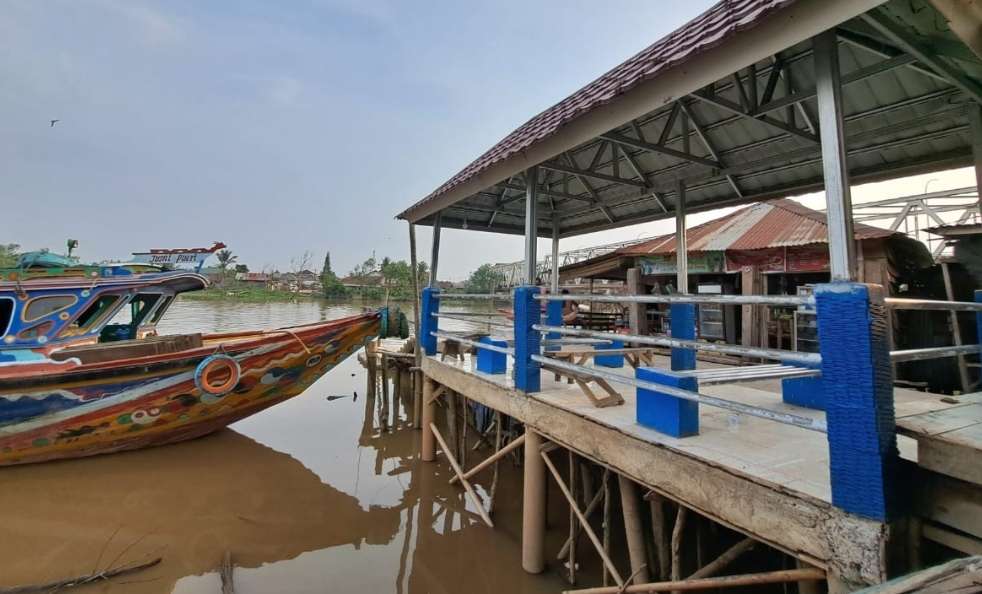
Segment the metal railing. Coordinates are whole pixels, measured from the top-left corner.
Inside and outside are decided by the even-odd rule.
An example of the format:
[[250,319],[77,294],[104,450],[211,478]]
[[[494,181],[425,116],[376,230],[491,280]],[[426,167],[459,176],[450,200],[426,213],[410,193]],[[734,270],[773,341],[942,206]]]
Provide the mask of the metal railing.
[[803,305],[812,306],[816,303],[814,296],[725,295],[601,295],[579,294],[538,294],[534,298],[541,301],[572,301],[581,302],[667,304],[697,304],[765,305],[787,307],[794,307]]
[[477,319],[473,317],[469,317],[461,316],[456,313],[449,313],[435,312],[430,315],[438,318],[454,320],[482,326],[488,326],[505,328],[509,329],[513,329],[513,324],[497,321],[493,321],[490,319]]
[[445,300],[459,299],[464,300],[490,300],[511,301],[513,300],[513,296],[509,294],[487,294],[445,293],[435,293],[434,298]]
[[827,433],[827,426],[824,420],[761,408],[704,394],[625,376],[595,368],[589,368],[533,354],[532,360],[545,366],[583,375],[593,375],[607,380],[661,393],[682,399],[760,418],[796,426],[818,432]]
[[982,302],[969,302],[947,301],[922,299],[902,298],[892,298],[884,298],[885,305],[894,309],[915,310],[960,311],[982,313]]
[[446,332],[437,330],[430,333],[434,337],[456,342],[476,348],[512,356],[514,357],[515,352],[514,348],[508,347],[502,347],[465,338],[461,336]]
[[917,361],[951,357],[968,354],[978,354],[982,345],[976,344],[968,345],[933,347],[890,351],[890,356],[891,362]]
[[541,325],[533,325],[533,329],[544,333],[550,332],[568,336],[573,336],[611,341],[611,340],[662,347],[680,348],[735,355],[791,362],[808,365],[816,365],[821,363],[821,355],[817,353],[810,353],[715,343],[659,336],[648,336],[602,332],[570,328],[561,326]]

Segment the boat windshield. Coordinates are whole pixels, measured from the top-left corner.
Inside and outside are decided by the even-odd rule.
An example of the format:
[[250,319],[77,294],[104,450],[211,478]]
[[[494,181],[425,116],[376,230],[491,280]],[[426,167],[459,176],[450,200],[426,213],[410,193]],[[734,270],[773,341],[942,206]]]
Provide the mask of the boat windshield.
[[165,296],[160,293],[143,293],[135,295],[126,307],[121,308],[100,333],[100,342],[109,342],[121,340],[128,340],[138,338],[138,330],[148,318],[155,307]]

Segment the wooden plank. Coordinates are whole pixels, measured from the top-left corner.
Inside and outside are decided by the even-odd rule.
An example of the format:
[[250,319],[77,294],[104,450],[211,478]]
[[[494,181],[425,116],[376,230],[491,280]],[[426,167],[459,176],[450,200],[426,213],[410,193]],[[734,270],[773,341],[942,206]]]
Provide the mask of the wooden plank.
[[982,458],[978,455],[982,447],[982,425],[976,424],[971,426],[958,429],[927,439],[918,439],[918,462],[919,466],[982,486]]
[[919,470],[914,485],[914,513],[932,522],[949,526],[982,539],[982,491],[976,485],[931,472]]
[[426,375],[475,401],[515,418],[550,439],[624,475],[639,483],[720,523],[831,572],[852,584],[875,583],[885,579],[885,542],[887,530],[884,524],[845,514],[829,503],[788,488],[762,483],[742,473],[739,468],[710,464],[693,457],[683,449],[652,443],[598,423],[582,415],[561,409],[450,365],[424,357],[423,370]]
[[[936,542],[961,552],[970,555],[982,555],[982,540],[977,539],[952,532],[936,526],[928,525],[924,525],[922,530],[923,538]],[[949,592],[963,592],[978,591],[973,589],[957,590],[943,590]],[[977,587],[978,582],[973,582],[973,585]]]

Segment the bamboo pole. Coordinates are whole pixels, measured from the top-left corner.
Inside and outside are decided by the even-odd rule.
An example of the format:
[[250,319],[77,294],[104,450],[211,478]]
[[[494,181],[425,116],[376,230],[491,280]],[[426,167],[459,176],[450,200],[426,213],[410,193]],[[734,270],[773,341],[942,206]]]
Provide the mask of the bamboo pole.
[[427,377],[423,376],[423,392],[420,400],[422,404],[422,422],[421,457],[423,461],[429,462],[435,460],[435,450],[434,437],[433,433],[430,429],[435,419],[435,403],[432,398],[435,382]]
[[[610,528],[611,520],[611,507],[610,494],[609,469],[605,468],[602,480],[603,505],[603,516],[602,520],[603,526],[603,549],[605,554],[609,554],[611,532]],[[608,583],[609,573],[606,565],[603,565],[603,585],[607,587]]]
[[390,398],[388,370],[388,360],[383,352],[380,356],[381,379],[382,389],[382,415],[380,420],[381,428],[383,432],[390,430]]
[[[603,498],[603,490],[598,490],[590,501],[589,501],[583,515],[589,519],[602,500]],[[557,556],[557,560],[560,560],[567,555],[571,540],[567,539],[561,549]],[[582,526],[576,532],[574,538],[578,538],[582,531]]]
[[462,467],[466,467],[467,463],[467,440],[468,426],[470,425],[468,399],[461,393],[461,404],[463,419],[460,444],[458,445],[459,459]]
[[604,549],[603,545],[594,532],[580,511],[575,500],[554,465],[545,452],[542,452],[540,456],[558,484],[560,490],[567,500],[577,517],[580,521],[584,531],[587,535],[596,549],[604,564],[608,569],[616,584],[620,587],[624,586],[624,581],[610,558]]
[[445,399],[446,406],[445,411],[447,424],[448,436],[450,441],[453,445],[452,451],[456,459],[459,459],[459,440],[457,410],[457,394],[448,388]]
[[646,567],[646,555],[640,508],[636,486],[628,477],[618,474],[618,481],[621,498],[624,523],[632,574],[635,574],[634,583],[646,583],[650,581],[649,573]]
[[[448,447],[447,443],[434,424],[430,422],[430,428],[433,434],[447,458],[453,470],[458,476],[462,476],[463,472],[452,452]],[[465,479],[461,479],[461,483],[474,504],[477,508],[478,513],[487,525],[493,528],[494,524],[484,508],[484,504],[477,495],[470,483]]]
[[[488,511],[489,509],[489,514],[493,514],[495,504],[497,489],[499,481],[499,462],[500,456],[494,459],[493,468],[493,476],[490,490]],[[501,450],[502,437],[502,416],[499,411],[495,411],[494,422],[496,430],[494,446],[494,456]],[[521,435],[522,443],[524,443],[524,435]]]
[[541,573],[545,566],[544,560],[546,508],[546,482],[544,462],[539,453],[543,440],[541,436],[526,426],[525,432],[523,500],[522,549],[522,567],[526,572],[534,574]]
[[749,537],[740,541],[728,549],[713,561],[709,563],[690,575],[687,580],[699,579],[712,576],[726,567],[744,553],[750,550],[756,545],[756,541]]
[[514,449],[521,446],[526,441],[524,433],[505,446],[499,449],[494,453],[476,466],[464,473],[463,477],[459,477],[455,476],[450,479],[449,483],[453,484],[462,478],[469,479],[497,462],[504,456]]
[[[571,504],[569,516],[569,535],[568,539],[570,543],[568,550],[567,566],[568,564],[567,580],[571,585],[575,585],[576,581],[576,545],[577,519]],[[572,450],[567,450],[568,456],[569,487],[573,502],[576,503],[576,494],[577,480],[575,468],[576,465],[575,456]]]
[[367,375],[367,380],[366,393],[369,398],[376,396],[377,370],[377,358],[376,354],[377,348],[377,342],[373,340],[367,343],[365,348]]
[[652,538],[654,545],[657,568],[656,572],[658,579],[665,580],[670,577],[670,556],[666,517],[665,512],[665,499],[660,495],[650,491],[646,497],[649,501],[649,505],[652,522]]
[[703,590],[717,588],[728,588],[746,586],[752,586],[800,581],[819,581],[827,579],[824,570],[814,569],[794,569],[757,573],[706,578],[694,580],[681,580],[632,585],[622,588],[612,586],[608,587],[598,587],[564,591],[564,594],[638,594],[658,592]]
[[672,533],[671,544],[671,575],[672,581],[679,581],[681,578],[681,543],[687,515],[687,508],[680,504],[678,510]]
[[414,379],[413,401],[414,419],[414,427],[418,429],[421,427],[423,388],[421,379],[422,353],[419,337],[420,321],[420,294],[416,243],[415,224],[409,223],[410,256],[412,271],[414,327],[416,336],[414,343],[414,366],[417,371],[412,372]]

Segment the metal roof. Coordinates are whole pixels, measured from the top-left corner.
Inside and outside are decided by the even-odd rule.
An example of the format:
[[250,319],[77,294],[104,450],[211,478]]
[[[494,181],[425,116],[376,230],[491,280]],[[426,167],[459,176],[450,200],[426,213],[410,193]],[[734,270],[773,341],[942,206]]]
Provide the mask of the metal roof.
[[982,61],[948,28],[946,19],[924,0],[725,0],[520,127],[399,217],[420,224],[432,224],[439,211],[443,227],[524,234],[525,170],[538,164],[538,233],[549,237],[555,222],[562,237],[674,216],[677,182],[684,182],[689,213],[820,189],[823,183],[816,113],[812,36],[831,28],[837,33],[848,162],[853,183],[970,164],[972,151],[966,104],[982,102]]
[[[828,242],[827,227],[824,214],[805,207],[791,200],[782,199],[764,203],[759,203],[689,229],[686,234],[689,252],[740,250],[754,250],[824,243]],[[667,254],[675,252],[675,234],[671,233],[637,244],[619,249],[615,253],[619,255],[632,256],[654,254]],[[855,239],[860,240],[880,238],[903,234],[897,232],[857,223],[854,227]]]

